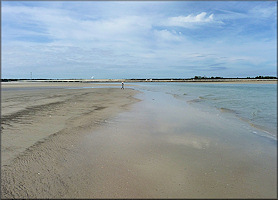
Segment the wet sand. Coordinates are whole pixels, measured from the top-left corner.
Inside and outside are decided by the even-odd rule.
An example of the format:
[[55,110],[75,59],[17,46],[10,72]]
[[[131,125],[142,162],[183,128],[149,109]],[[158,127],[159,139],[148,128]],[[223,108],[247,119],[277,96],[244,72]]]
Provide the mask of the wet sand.
[[77,159],[74,148],[80,148],[78,141],[82,135],[99,127],[106,123],[109,118],[129,108],[131,104],[139,100],[132,97],[138,92],[131,89],[120,90],[120,87],[114,88],[62,89],[59,87],[67,87],[72,88],[88,86],[88,84],[83,85],[78,83],[62,84],[41,83],[33,85],[20,83],[12,83],[20,87],[7,88],[6,84],[2,84],[1,105],[1,146],[2,198],[27,198],[62,197],[65,189],[63,183],[65,177],[61,177],[60,173],[69,163],[65,162],[64,158],[68,156],[73,157]]
[[[2,198],[277,198],[277,166],[276,141],[253,134],[252,128],[228,115],[204,112],[176,99],[170,95],[146,91],[139,93],[132,89],[122,90],[115,88],[95,88],[70,90],[61,89],[27,90],[12,90],[2,91],[2,128],[2,183]],[[138,101],[134,97],[143,100]]]

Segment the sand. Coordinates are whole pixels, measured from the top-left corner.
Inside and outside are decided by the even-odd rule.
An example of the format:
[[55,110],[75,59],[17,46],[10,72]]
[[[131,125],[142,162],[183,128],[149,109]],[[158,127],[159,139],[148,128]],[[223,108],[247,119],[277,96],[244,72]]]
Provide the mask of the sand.
[[[48,83],[44,86],[40,83],[33,86],[19,89],[2,90],[2,140],[1,153],[2,161],[1,165],[2,175],[2,198],[277,198],[277,164],[276,143],[270,140],[251,133],[255,130],[246,128],[244,122],[240,123],[232,117],[203,112],[180,101],[169,95],[146,91],[142,93],[132,89],[120,90],[120,83],[118,88],[58,89],[41,89],[41,87],[61,87],[60,83]],[[63,83],[65,87],[83,87],[83,83]]]
[[[139,101],[132,96],[137,92],[131,89],[109,88],[71,89],[62,89],[56,88],[66,86],[71,88],[83,86],[77,83],[63,84],[35,84],[31,89],[30,84],[16,83],[12,84],[2,84],[1,127],[1,152],[2,188],[2,197],[14,198],[31,197],[61,197],[63,187],[54,183],[64,180],[59,178],[59,170],[63,169],[62,159],[74,152],[76,144],[83,132],[90,131],[106,123],[107,119],[113,116],[120,111],[127,109],[131,103]],[[48,185],[57,192],[45,188],[44,181],[36,179],[39,174],[42,174],[44,178],[48,179]],[[4,90],[11,85],[17,85],[21,87],[14,87],[9,90]],[[42,192],[38,191],[39,185],[41,188]]]

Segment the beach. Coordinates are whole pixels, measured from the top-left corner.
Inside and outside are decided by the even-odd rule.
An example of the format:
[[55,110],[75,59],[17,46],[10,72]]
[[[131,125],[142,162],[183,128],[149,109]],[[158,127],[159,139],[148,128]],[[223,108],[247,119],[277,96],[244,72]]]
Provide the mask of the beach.
[[176,98],[172,95],[158,91],[144,90],[131,83],[126,84],[126,88],[122,91],[120,83],[107,84],[67,83],[50,83],[42,82],[20,83],[2,83],[1,150],[1,198],[8,198],[277,198],[277,141],[252,133],[260,131],[231,115],[199,109]]
[[[61,170],[60,162],[56,163],[56,159],[61,159],[70,152],[74,153],[74,148],[76,143],[84,132],[91,130],[105,124],[107,119],[114,116],[115,114],[128,108],[130,104],[139,101],[132,96],[137,92],[130,89],[122,90],[115,88],[89,88],[80,89],[84,85],[76,83],[62,84],[36,84],[12,83],[10,84],[2,84],[2,96],[1,137],[2,141],[1,148],[2,192],[2,197],[46,197],[43,193],[32,191],[35,175],[41,174],[46,178],[56,177],[55,170]],[[54,184],[55,178],[49,182],[59,193],[61,188]],[[72,88],[80,87],[78,89],[64,89],[63,87]],[[56,193],[52,193],[53,197],[59,197]],[[42,191],[45,190],[41,184]],[[44,165],[46,169],[41,169]],[[31,184],[28,189],[28,183]],[[27,188],[25,191],[21,188]],[[28,168],[27,172],[24,168]],[[22,174],[23,169],[25,173]]]

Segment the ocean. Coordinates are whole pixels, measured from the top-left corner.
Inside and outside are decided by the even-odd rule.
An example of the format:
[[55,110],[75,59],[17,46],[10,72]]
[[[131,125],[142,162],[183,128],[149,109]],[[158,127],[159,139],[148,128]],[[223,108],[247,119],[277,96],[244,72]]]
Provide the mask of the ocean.
[[249,125],[258,129],[268,135],[277,139],[277,84],[247,84],[203,83],[186,83],[168,82],[164,83],[158,82],[152,82],[148,83],[135,83],[141,90],[148,90],[154,92],[161,92],[172,95],[176,98],[186,102],[197,108],[210,112],[218,111],[223,115],[233,115],[249,124]]

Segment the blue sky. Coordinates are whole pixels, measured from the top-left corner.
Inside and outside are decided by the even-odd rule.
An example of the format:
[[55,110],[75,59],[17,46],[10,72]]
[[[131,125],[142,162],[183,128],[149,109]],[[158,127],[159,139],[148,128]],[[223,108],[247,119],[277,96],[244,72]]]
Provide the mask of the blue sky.
[[169,1],[129,1],[107,1],[103,2],[91,1],[76,2],[54,1],[46,2],[2,1],[2,78],[30,78],[30,71],[34,78],[91,78],[93,75],[95,79],[108,78],[189,78],[198,75],[203,76],[242,77],[262,75],[277,76],[277,3],[273,1]]

